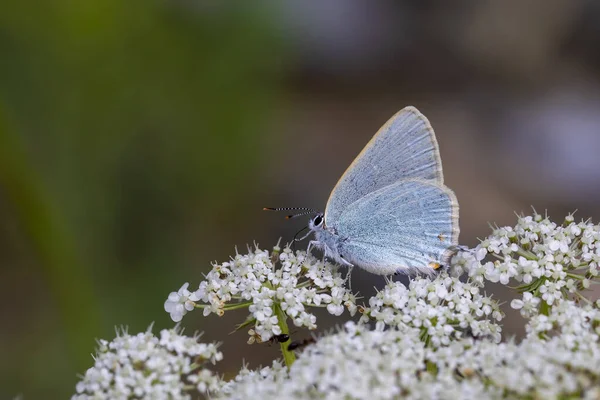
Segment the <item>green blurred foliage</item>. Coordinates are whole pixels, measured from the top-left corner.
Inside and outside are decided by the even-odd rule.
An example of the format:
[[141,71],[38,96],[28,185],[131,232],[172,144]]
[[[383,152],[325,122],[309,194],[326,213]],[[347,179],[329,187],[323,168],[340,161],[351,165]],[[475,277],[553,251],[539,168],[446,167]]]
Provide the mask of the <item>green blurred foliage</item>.
[[1,5],[0,20],[0,215],[3,221],[0,233],[2,310],[0,355],[1,399],[21,393],[27,398],[63,398],[73,391],[76,375],[90,366],[95,337],[112,337],[115,321],[128,324],[131,331],[143,330],[155,319],[161,326],[169,323],[161,305],[168,292],[185,280],[182,270],[186,265],[186,251],[199,236],[218,237],[219,233],[207,232],[236,202],[231,190],[252,186],[250,178],[263,155],[258,137],[275,94],[273,74],[279,73],[272,51],[279,46],[265,11],[241,2],[209,5],[183,1],[92,1],[45,0],[37,3],[15,2]]

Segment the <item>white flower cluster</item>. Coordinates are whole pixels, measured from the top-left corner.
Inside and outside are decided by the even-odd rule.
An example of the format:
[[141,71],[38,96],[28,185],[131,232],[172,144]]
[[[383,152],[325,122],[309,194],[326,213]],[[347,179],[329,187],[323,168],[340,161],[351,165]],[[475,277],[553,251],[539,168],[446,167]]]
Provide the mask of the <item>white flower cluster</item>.
[[220,316],[227,310],[248,307],[251,314],[243,326],[252,326],[250,341],[267,341],[273,336],[283,334],[280,318],[291,318],[295,326],[316,329],[316,316],[308,311],[306,307],[324,307],[331,314],[340,316],[346,307],[353,316],[357,309],[354,295],[344,287],[345,281],[336,266],[321,261],[302,251],[293,252],[288,247],[282,250],[276,246],[272,253],[257,248],[244,255],[237,254],[231,261],[214,266],[195,292],[188,292],[186,283],[178,292],[172,292],[165,303],[164,307],[174,321],[179,321],[187,311],[197,308],[203,308],[205,316],[214,313]]
[[80,382],[76,386],[76,394],[71,398],[77,400],[92,399],[97,400],[104,399],[159,398],[180,399],[191,399],[209,392],[215,392],[220,389],[221,381],[213,372],[201,366],[209,362],[213,364],[222,359],[222,354],[217,349],[217,344],[198,343],[198,337],[183,336],[175,329],[161,331],[158,338],[149,331],[130,336],[125,332],[119,332],[113,341],[100,340],[94,366],[88,369]]
[[538,337],[543,339],[547,339],[560,336],[565,343],[569,343],[569,348],[582,347],[600,341],[600,310],[595,306],[588,304],[581,306],[572,301],[564,301],[553,307],[549,315],[539,314],[532,317],[526,326],[526,329],[528,337]]
[[419,329],[372,331],[348,322],[344,331],[325,337],[306,349],[286,374],[279,364],[252,373],[245,370],[218,394],[216,398],[241,399],[253,398],[270,399],[393,399],[397,398],[414,399],[472,399],[476,398],[495,399],[543,399],[582,398],[596,399],[600,394],[600,346],[598,341],[592,342],[585,350],[568,347],[563,339],[547,341],[532,336],[520,344],[510,343],[499,344],[486,340],[460,339],[445,347],[429,348],[421,341]]
[[[183,337],[177,330],[163,330],[158,338],[149,331],[132,336],[122,331],[112,342],[100,341],[95,363],[77,385],[73,399],[109,399],[154,398],[187,399],[202,396],[227,399],[422,399],[545,399],[600,399],[600,300],[593,304],[580,293],[598,281],[600,257],[600,226],[587,222],[576,223],[570,215],[561,226],[535,213],[529,217],[520,217],[515,227],[498,228],[475,249],[461,251],[453,258],[451,273],[443,272],[433,279],[414,277],[408,286],[391,281],[362,307],[356,307],[356,297],[344,287],[346,282],[337,268],[303,252],[275,247],[272,252],[256,248],[243,255],[237,254],[231,261],[215,265],[196,290],[190,292],[188,283],[169,295],[163,306],[174,321],[180,321],[187,312],[200,308],[205,316],[248,307],[249,316],[239,327],[249,327],[250,343],[278,337],[284,362],[276,361],[269,367],[251,371],[245,365],[235,379],[225,382],[204,366],[223,358],[216,345],[198,343],[198,338]],[[502,313],[497,302],[483,292],[484,282],[498,282],[505,285],[517,281],[520,298],[513,299],[510,305],[527,318],[526,337],[521,341],[500,342]],[[359,324],[348,322],[341,331],[305,343],[304,351],[294,350],[286,322],[288,318],[298,327],[316,328],[316,318],[310,307],[325,307],[330,314],[341,315],[346,308],[352,316],[359,309],[362,314]],[[464,272],[469,279],[465,283],[458,278]]]
[[501,339],[501,326],[494,322],[502,319],[503,315],[496,301],[482,294],[480,288],[476,285],[461,282],[458,278],[449,276],[445,273],[441,273],[433,281],[423,277],[416,277],[411,280],[408,288],[401,283],[391,281],[369,301],[369,307],[362,310],[361,322],[376,321],[380,331],[385,325],[397,327],[403,332],[407,327],[420,329],[423,342],[434,347],[445,346],[465,335],[475,337],[485,337],[499,343]]
[[419,339],[418,329],[402,333],[394,329],[386,331],[372,331],[348,322],[344,331],[321,338],[317,343],[306,348],[298,360],[293,364],[288,373],[282,373],[277,363],[273,368],[264,368],[256,373],[244,372],[220,394],[231,400],[252,398],[269,399],[320,399],[324,398],[371,399],[387,399],[396,398],[407,394],[399,384],[399,380],[403,380],[410,385],[417,377],[416,373],[424,364],[425,346]]
[[472,281],[483,284],[484,280],[507,285],[512,278],[522,284],[517,289],[523,293],[523,297],[512,301],[511,306],[516,309],[520,309],[523,316],[528,317],[537,314],[542,307],[546,309],[570,296],[582,298],[581,291],[589,288],[591,283],[598,280],[600,257],[600,226],[587,221],[576,223],[572,215],[567,216],[563,224],[559,225],[538,214],[531,216],[522,216],[515,227],[504,227],[495,229],[491,235],[480,243],[474,250],[459,252],[453,259],[453,268],[459,272],[466,272]]
[[[285,394],[285,385],[289,378],[288,369],[284,364],[277,360],[273,362],[271,367],[266,367],[255,370],[250,370],[245,364],[235,378],[225,383],[221,386],[221,390],[217,394],[216,398],[238,399],[248,399],[275,398],[282,390]],[[284,396],[279,398],[288,398]]]
[[492,345],[488,343],[478,343],[464,352],[457,362],[451,360],[447,367],[454,367],[464,373],[475,373],[482,379],[503,390],[509,396],[515,398],[532,398],[549,399],[582,398],[597,399],[600,395],[600,343],[599,339],[600,311],[590,306],[581,307],[572,301],[564,301],[552,308],[548,316],[540,314],[532,318],[526,326],[528,336],[518,345],[513,342]]

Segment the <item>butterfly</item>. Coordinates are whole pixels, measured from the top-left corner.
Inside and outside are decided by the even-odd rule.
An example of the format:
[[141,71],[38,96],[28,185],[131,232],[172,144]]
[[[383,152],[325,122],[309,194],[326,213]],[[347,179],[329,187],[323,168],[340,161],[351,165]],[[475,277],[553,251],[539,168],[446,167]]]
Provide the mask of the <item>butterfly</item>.
[[438,146],[433,129],[426,117],[413,107],[409,106],[399,111],[384,124],[346,170],[331,192],[324,213],[304,208],[265,208],[269,210],[283,210],[300,209],[309,211],[287,217],[316,213],[307,226],[314,235],[314,240],[310,241],[307,251],[317,248],[323,251],[325,257],[347,267],[357,266],[377,275],[424,273],[429,275],[447,265],[457,250],[459,231],[459,206],[455,194],[444,183],[442,165]]

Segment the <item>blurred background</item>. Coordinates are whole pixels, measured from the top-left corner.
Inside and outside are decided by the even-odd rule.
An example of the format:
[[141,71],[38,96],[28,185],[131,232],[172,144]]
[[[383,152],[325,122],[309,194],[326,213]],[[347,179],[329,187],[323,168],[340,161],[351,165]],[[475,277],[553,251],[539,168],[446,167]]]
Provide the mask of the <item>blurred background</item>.
[[[288,242],[307,220],[284,221],[283,215],[261,212],[262,206],[306,206],[323,210],[331,188],[368,140],[391,115],[408,104],[416,106],[431,120],[440,144],[447,185],[455,190],[461,206],[461,243],[472,246],[489,233],[488,223],[515,225],[515,212],[547,211],[557,222],[576,208],[578,217],[600,219],[600,51],[600,3],[595,1],[539,0],[496,2],[391,1],[367,2],[357,0],[229,2],[181,0],[86,1],[48,0],[34,3],[10,1],[0,7],[0,398],[65,398],[73,392],[77,376],[91,366],[96,338],[113,338],[115,326],[128,326],[131,333],[144,330],[154,321],[154,331],[173,325],[163,307],[166,296],[187,281],[195,288],[214,260],[224,261],[253,241],[270,248],[281,237]],[[218,367],[228,377],[236,372],[245,358],[253,367],[278,357],[278,346],[246,345],[246,332],[228,333],[246,314],[231,312],[221,319],[189,313],[183,321],[187,332],[205,331],[204,339],[222,341],[225,359]],[[355,270],[352,284],[367,298],[384,279]],[[318,321],[321,333],[346,319],[321,315]],[[518,316],[509,312],[507,334],[520,334]]]

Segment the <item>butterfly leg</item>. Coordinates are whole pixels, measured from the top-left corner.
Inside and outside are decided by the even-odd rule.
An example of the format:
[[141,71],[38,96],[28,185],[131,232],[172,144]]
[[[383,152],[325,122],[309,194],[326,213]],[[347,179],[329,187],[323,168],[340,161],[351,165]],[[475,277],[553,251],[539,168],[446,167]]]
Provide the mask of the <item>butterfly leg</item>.
[[313,233],[313,231],[309,231],[308,233],[300,238],[294,238],[295,243],[297,241],[301,241],[305,239]]
[[350,291],[352,291],[351,274],[354,267],[351,263],[347,270],[347,273],[344,279],[344,282],[348,282],[348,287]]
[[322,243],[316,240],[311,240],[308,245],[306,250],[307,254],[309,254],[311,253],[311,249],[314,247],[318,249],[322,249]]
[[314,240],[310,241],[308,246],[307,249],[307,254],[310,254],[311,250],[313,247],[319,249],[323,251],[323,255],[322,262],[325,263],[326,259],[326,258],[330,257],[330,251],[328,247],[321,242],[317,240]]

